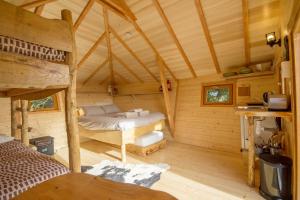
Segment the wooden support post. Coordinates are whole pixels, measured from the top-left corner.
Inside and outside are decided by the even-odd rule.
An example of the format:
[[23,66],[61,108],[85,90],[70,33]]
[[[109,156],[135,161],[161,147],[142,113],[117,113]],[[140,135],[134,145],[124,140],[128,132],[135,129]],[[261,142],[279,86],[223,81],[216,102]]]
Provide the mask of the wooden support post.
[[73,42],[72,47],[72,52],[67,54],[67,61],[69,65],[70,83],[68,87],[65,91],[66,92],[65,97],[66,126],[68,138],[69,154],[69,167],[71,171],[76,172],[81,172],[80,155],[80,149],[79,136],[78,123],[76,105],[77,107],[76,98],[76,78],[77,74],[76,57],[77,52],[76,49],[75,38],[72,21],[72,16],[70,10],[62,10],[61,15],[62,15],[62,19],[66,21],[69,25],[72,32],[72,37]]
[[174,137],[174,127],[175,129],[174,119],[172,115],[171,105],[170,100],[170,98],[168,90],[167,83],[164,72],[164,65],[161,59],[157,55],[157,63],[159,67],[160,73],[160,77],[163,90],[164,99],[167,115],[169,123],[171,135]]
[[246,117],[248,124],[248,141],[249,145],[248,152],[248,184],[250,187],[254,187],[255,185],[255,153],[254,136],[254,120],[252,116],[246,116]]
[[21,110],[22,116],[22,122],[21,135],[21,139],[22,143],[26,145],[27,146],[29,146],[29,142],[28,129],[28,101],[26,100],[22,100],[21,102],[21,106],[22,112]]
[[126,144],[122,144],[121,147],[121,158],[123,163],[126,163]]
[[17,126],[17,118],[16,113],[17,105],[17,101],[12,98],[11,99],[11,136],[14,137],[16,136]]

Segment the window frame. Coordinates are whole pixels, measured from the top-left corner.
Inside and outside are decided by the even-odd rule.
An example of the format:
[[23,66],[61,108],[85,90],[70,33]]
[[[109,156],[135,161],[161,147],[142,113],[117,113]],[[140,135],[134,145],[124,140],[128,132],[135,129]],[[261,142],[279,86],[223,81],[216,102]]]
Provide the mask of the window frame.
[[[51,95],[54,101],[54,106],[51,108],[42,108],[30,111],[28,112],[30,113],[34,113],[49,112],[59,112],[61,110],[60,107],[59,97],[58,94],[53,94],[55,95]],[[31,104],[31,101],[29,101],[29,103],[28,107],[30,108]],[[43,99],[44,99],[44,98],[40,98]],[[38,100],[40,99],[35,99]],[[46,98],[48,97],[44,97]]]
[[[206,83],[202,84],[201,89],[201,106],[216,107],[220,106],[223,107],[231,107],[235,106],[236,102],[236,84],[233,82],[218,82],[216,83]],[[229,92],[230,98],[229,102],[213,102],[211,103],[206,101],[207,97],[207,91],[211,88],[215,88],[213,87],[218,87],[222,88],[227,87],[229,88]]]

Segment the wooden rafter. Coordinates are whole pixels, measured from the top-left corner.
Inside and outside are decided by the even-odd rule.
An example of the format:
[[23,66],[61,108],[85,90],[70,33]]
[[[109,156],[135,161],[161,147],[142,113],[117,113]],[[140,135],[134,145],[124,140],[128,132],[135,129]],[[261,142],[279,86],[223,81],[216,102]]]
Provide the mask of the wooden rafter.
[[115,75],[117,75],[120,79],[126,83],[129,83],[129,79],[128,81],[126,78],[116,71],[114,71]]
[[45,4],[41,5],[37,7],[34,9],[34,13],[37,15],[41,15],[43,10],[44,10]]
[[165,25],[173,39],[180,53],[188,67],[194,78],[196,78],[197,77],[196,72],[195,72],[191,63],[179,41],[172,27],[163,10],[158,1],[159,0],[153,0],[153,3],[155,6]]
[[97,67],[88,77],[89,78],[87,78],[83,81],[83,85],[84,85],[92,78],[108,63],[108,59],[107,59]]
[[35,1],[23,4],[22,4],[19,6],[25,9],[28,9],[37,7],[43,5],[56,1],[57,0],[37,0]]
[[203,31],[205,35],[206,39],[210,52],[215,68],[217,73],[221,73],[220,65],[219,64],[216,54],[213,44],[208,27],[204,13],[203,8],[201,4],[200,0],[195,0],[195,3],[199,17],[202,27]]
[[164,65],[167,70],[174,80],[177,80],[176,76],[174,74],[167,65],[162,58],[157,50],[149,39],[144,32],[139,26],[136,22],[132,22],[133,25],[138,33],[140,33],[140,34],[148,44],[154,52],[156,55],[157,56],[160,58]]
[[97,48],[98,46],[102,41],[105,38],[106,34],[104,33],[102,34],[101,34],[97,40],[88,51],[81,59],[78,63],[77,69],[78,67],[79,69],[82,65],[88,58]]
[[80,14],[73,26],[74,30],[75,31],[76,31],[86,16],[92,7],[94,3],[94,0],[89,0],[88,2]]
[[157,57],[157,63],[159,67],[160,73],[160,78],[163,90],[164,99],[167,115],[169,123],[171,135],[174,137],[174,130],[175,126],[174,121],[174,117],[172,115],[171,105],[169,91],[168,92],[167,81],[165,75],[164,69],[164,65],[159,57]]
[[131,20],[135,21],[136,19],[135,15],[133,14],[124,0],[98,0],[96,1],[104,7],[106,7],[116,14],[127,20],[127,21],[131,21]]
[[132,70],[130,68],[124,61],[113,53],[112,52],[113,57],[121,64],[126,68],[129,73],[130,73],[138,80],[142,83],[143,83],[143,80]]
[[112,58],[111,42],[110,39],[110,30],[109,25],[108,12],[106,7],[104,5],[103,10],[103,12],[105,28],[106,39],[107,49],[108,59],[109,63],[110,75],[110,81],[112,85],[114,82],[114,78]]
[[249,35],[249,17],[248,4],[248,0],[242,0],[243,14],[243,19],[244,31],[243,29],[244,35],[244,45],[245,57],[246,65],[249,65],[251,61],[250,60],[250,52]]
[[159,80],[157,78],[148,68],[136,54],[137,53],[134,53],[132,49],[125,43],[115,30],[111,27],[110,28],[110,29],[115,38],[125,47],[128,51],[139,63],[153,78],[155,80],[158,82]]
[[[140,33],[140,34],[152,49],[155,53],[157,57],[158,56],[160,57],[162,61],[169,73],[175,81],[176,80],[177,80],[176,76],[174,74],[167,65],[164,61],[162,57],[161,57],[159,53],[152,43],[143,31],[136,22],[135,20],[132,20],[117,10],[111,7],[108,7],[108,9],[126,21],[132,24],[138,33]],[[104,6],[105,5],[101,0],[97,0],[97,2]]]

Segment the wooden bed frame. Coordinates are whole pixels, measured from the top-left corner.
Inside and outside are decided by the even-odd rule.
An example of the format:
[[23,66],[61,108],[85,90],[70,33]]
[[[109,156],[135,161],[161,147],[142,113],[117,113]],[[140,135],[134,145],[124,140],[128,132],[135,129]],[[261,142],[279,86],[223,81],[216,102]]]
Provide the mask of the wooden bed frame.
[[[67,10],[62,10],[61,15],[62,20],[52,19],[47,19],[34,14],[21,8],[0,0],[0,33],[2,45],[0,47],[0,75],[1,73],[0,85],[1,97],[11,97],[11,134],[14,138],[19,129],[21,129],[21,140],[25,145],[29,145],[28,131],[30,131],[28,124],[28,100],[40,99],[54,94],[60,91],[65,91],[65,102],[66,122],[69,151],[69,168],[74,172],[80,172],[80,154],[79,137],[76,110],[76,76],[77,72],[76,49],[72,18],[71,12]],[[46,52],[62,53],[59,55],[64,55],[64,59],[58,62],[47,55],[39,56]],[[22,124],[18,124],[16,115],[20,111],[22,115]],[[42,51],[39,49],[47,49],[47,51]]]
[[150,124],[146,126],[135,128],[128,130],[124,131],[110,130],[106,131],[92,130],[88,130],[83,127],[79,125],[79,130],[80,136],[81,136],[103,142],[111,144],[120,146],[121,148],[121,156],[122,162],[126,162],[126,144],[132,144],[134,143],[136,138],[143,135],[156,130],[163,130],[165,126],[165,120],[160,120],[160,121]]

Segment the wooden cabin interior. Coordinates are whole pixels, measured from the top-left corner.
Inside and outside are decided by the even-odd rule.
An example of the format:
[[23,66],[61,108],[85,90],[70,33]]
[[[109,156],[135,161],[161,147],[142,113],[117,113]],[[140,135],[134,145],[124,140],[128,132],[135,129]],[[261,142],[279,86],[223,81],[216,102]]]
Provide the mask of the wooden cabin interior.
[[58,200],[85,199],[141,200],[160,199],[250,200],[271,199],[300,200],[300,135],[300,59],[300,0],[0,0],[0,200],[17,199],[47,199]]

